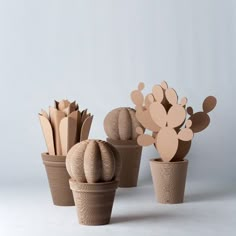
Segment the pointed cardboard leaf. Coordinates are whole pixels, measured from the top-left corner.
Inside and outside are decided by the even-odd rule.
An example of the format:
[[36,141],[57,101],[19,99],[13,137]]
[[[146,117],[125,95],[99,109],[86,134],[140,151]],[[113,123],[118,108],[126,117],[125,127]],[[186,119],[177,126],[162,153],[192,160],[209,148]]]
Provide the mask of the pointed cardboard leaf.
[[166,111],[163,105],[157,102],[155,102],[151,104],[149,109],[152,120],[156,123],[154,124],[158,125],[160,127],[165,127],[166,125],[167,120],[167,116]]
[[90,130],[93,118],[93,116],[88,116],[90,117],[87,117],[85,121],[84,121],[82,126],[81,129],[80,141],[87,140],[89,135]]
[[70,148],[75,144],[76,140],[76,132],[77,122],[73,119],[69,117],[66,117],[61,120],[59,129],[60,131],[60,136],[62,152],[62,155],[66,156]]
[[59,106],[59,102],[55,100],[54,101],[54,108],[59,109],[58,106]]
[[178,101],[178,97],[176,91],[172,88],[168,88],[165,92],[166,99],[167,99],[169,103],[173,105],[177,104]]
[[60,123],[61,121],[65,116],[64,112],[57,110],[56,108],[50,107],[49,110],[50,117],[53,130],[54,134],[55,146],[56,151],[56,155],[60,155],[62,154],[61,145],[59,129]]
[[216,98],[213,96],[209,96],[204,100],[203,105],[203,111],[207,113],[211,112],[215,107],[217,102]]
[[45,140],[49,155],[53,155],[57,154],[55,152],[53,136],[52,128],[50,123],[48,119],[42,115],[40,113],[39,115],[40,123],[41,125]]
[[81,126],[82,128],[81,118],[81,114],[77,109],[77,135],[76,142],[79,142],[80,140]]
[[157,149],[160,155],[161,159],[165,162],[170,162],[174,156],[175,156],[178,149],[178,137],[176,132],[174,129],[167,127],[163,128],[162,128],[157,135],[157,137],[155,143]]
[[48,119],[49,121],[49,116],[45,110],[41,109],[41,115]]
[[210,118],[208,114],[204,112],[198,112],[196,113],[195,113],[189,118],[192,122],[191,128],[194,133],[200,132],[206,128],[207,128],[210,123]]
[[81,123],[83,123],[87,117],[87,109],[86,109],[82,111],[81,116]]

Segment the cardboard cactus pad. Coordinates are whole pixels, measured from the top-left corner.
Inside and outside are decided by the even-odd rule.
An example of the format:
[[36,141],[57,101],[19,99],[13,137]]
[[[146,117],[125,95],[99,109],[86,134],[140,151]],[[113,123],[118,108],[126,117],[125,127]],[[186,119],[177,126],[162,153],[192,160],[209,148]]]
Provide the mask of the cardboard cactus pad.
[[144,84],[140,83],[137,90],[132,91],[131,98],[136,107],[136,118],[144,128],[151,131],[153,135],[145,134],[143,127],[137,127],[136,131],[138,135],[137,141],[140,146],[148,146],[153,144],[158,151],[163,162],[178,161],[183,160],[187,154],[191,146],[191,142],[194,136],[194,133],[198,133],[208,127],[210,120],[208,113],[215,108],[217,101],[215,97],[211,96],[206,97],[202,105],[202,111],[194,113],[192,107],[187,107],[187,98],[185,97],[179,100],[176,92],[173,88],[169,88],[166,82],[163,82],[159,85],[153,85],[152,92],[145,96],[143,95],[142,91],[144,88]]

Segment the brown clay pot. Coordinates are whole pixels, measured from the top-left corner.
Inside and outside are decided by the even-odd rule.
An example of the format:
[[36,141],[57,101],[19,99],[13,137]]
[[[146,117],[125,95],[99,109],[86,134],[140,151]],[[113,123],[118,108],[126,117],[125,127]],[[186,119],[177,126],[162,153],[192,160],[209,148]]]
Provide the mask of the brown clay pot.
[[65,162],[66,157],[64,156],[53,156],[49,155],[46,153],[42,153],[42,157],[45,167],[47,174],[49,184],[53,201],[54,205],[61,206],[72,206],[74,205],[74,201],[72,193],[69,186],[69,181],[70,177],[66,169]]
[[85,225],[101,225],[108,224],[110,221],[113,204],[116,190],[118,186],[118,182],[117,181],[98,183],[81,183],[74,180],[70,179],[69,184],[70,182],[70,187],[73,192],[76,208],[77,206],[77,211],[79,223]]
[[162,203],[166,203],[173,204],[182,203],[184,199],[185,184],[186,180],[187,170],[188,164],[188,160],[184,160],[175,162],[164,162],[160,160],[162,159],[152,159],[151,161],[150,159],[150,164],[154,188],[157,199],[158,202]]
[[121,164],[121,169],[119,183],[119,187],[136,187],[137,185],[141,157],[142,151],[142,147],[138,145],[136,140],[114,140],[107,138],[107,142],[114,146],[118,152],[120,156],[122,165]]

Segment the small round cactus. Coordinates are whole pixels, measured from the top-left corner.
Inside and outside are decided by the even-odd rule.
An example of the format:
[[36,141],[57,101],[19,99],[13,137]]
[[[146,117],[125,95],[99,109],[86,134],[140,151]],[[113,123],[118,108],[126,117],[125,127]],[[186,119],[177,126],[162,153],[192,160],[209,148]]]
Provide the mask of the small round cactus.
[[141,126],[141,125],[136,118],[135,113],[136,112],[134,109],[126,107],[120,107],[122,108],[117,108],[108,113],[104,120],[104,128],[108,138],[115,140],[133,140],[137,139],[138,134],[136,132],[136,128]]
[[69,174],[71,178],[79,182],[86,183],[92,183],[107,182],[115,180],[119,178],[120,169],[121,165],[119,155],[115,149],[111,145],[104,141],[98,140],[86,140],[73,146],[70,150],[67,155],[66,162],[66,167]]

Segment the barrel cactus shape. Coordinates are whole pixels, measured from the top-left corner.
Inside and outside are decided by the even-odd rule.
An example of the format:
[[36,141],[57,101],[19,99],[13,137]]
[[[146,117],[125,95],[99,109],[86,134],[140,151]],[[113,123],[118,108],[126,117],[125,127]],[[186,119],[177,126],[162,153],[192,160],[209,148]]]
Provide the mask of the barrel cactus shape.
[[121,166],[119,155],[115,149],[108,143],[104,141],[98,140],[86,140],[73,146],[70,150],[67,155],[66,162],[66,167],[69,174],[73,180],[83,183],[91,183],[108,182],[119,179],[120,168]]
[[136,128],[141,126],[141,125],[136,118],[135,113],[136,112],[134,109],[127,107],[121,107],[115,109],[108,113],[104,120],[104,128],[106,133],[108,137],[109,138],[113,140],[133,140],[137,139],[138,134],[136,132]]

